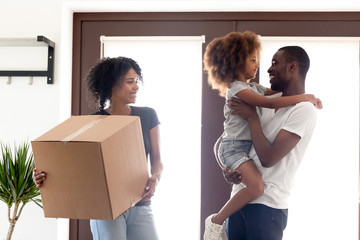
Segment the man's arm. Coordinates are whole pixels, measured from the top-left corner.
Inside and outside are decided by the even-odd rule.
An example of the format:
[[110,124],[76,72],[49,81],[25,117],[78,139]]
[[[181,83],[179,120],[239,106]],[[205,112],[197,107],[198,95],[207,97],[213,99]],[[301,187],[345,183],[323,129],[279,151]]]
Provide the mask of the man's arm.
[[301,139],[298,135],[282,129],[277,135],[272,143],[267,139],[263,132],[261,127],[259,118],[257,114],[254,106],[247,104],[239,99],[234,98],[229,101],[229,107],[233,110],[231,114],[238,115],[248,121],[253,145],[261,163],[263,167],[272,167],[292,150]]

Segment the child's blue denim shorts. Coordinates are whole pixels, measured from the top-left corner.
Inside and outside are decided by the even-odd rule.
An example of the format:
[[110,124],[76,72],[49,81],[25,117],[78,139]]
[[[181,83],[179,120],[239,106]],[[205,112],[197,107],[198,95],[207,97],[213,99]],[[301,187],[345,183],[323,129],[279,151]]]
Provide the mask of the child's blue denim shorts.
[[232,169],[233,170],[237,169],[241,164],[249,160],[250,160],[248,154],[250,150],[252,145],[252,141],[250,140],[233,140],[223,139],[220,144],[218,151],[218,155],[219,159],[223,164],[223,165]]

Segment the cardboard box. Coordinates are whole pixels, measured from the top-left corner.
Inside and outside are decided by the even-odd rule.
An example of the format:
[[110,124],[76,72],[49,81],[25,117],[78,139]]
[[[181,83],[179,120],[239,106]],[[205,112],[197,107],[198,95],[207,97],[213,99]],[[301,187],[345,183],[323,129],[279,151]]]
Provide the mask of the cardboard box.
[[40,190],[43,203],[45,217],[81,219],[98,219],[113,220],[141,200],[148,178],[148,172],[140,121],[139,117],[131,116],[111,116],[91,115],[89,116],[74,116],[65,121],[38,138],[31,142],[37,170],[46,172],[46,180]]

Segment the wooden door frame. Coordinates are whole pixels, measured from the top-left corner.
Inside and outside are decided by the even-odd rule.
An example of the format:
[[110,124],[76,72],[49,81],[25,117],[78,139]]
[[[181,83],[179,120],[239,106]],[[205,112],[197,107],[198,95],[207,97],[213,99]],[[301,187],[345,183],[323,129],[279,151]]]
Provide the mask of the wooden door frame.
[[[245,28],[256,25],[258,30],[248,29],[254,31],[264,36],[304,36],[327,36],[350,37],[360,37],[360,12],[123,12],[121,13],[74,13],[73,26],[73,53],[72,84],[72,115],[79,115],[81,104],[80,94],[81,88],[81,48],[83,39],[81,35],[82,31],[82,24],[89,21],[140,21],[144,22],[149,21],[156,21],[160,22],[165,21],[228,21],[233,23],[232,31],[241,31]],[[78,232],[79,222],[76,220],[70,220],[70,240],[78,240]],[[211,149],[202,149],[202,159],[210,157],[204,152],[211,152]],[[273,29],[259,26],[271,23],[274,26],[280,26]],[[319,29],[320,25],[325,27]],[[205,78],[203,74],[203,83]]]
[[[122,13],[74,13],[73,26],[73,56],[72,60],[73,64],[72,73],[72,114],[77,116],[80,112],[80,100],[76,94],[79,92],[81,79],[80,71],[81,67],[81,42],[82,44],[81,31],[82,23],[88,21],[192,21],[234,21],[234,31],[236,31],[238,22],[245,21],[256,21],[260,22],[275,21],[290,21],[303,22],[307,21],[314,22],[325,22],[335,21],[340,23],[353,22],[360,23],[360,12],[224,12],[220,13],[216,12],[157,12],[124,12]],[[329,30],[328,34],[324,33],[313,33],[309,36],[354,36],[358,37],[360,35],[351,29],[337,29],[327,29]],[[299,34],[302,34],[302,29],[300,29]]]

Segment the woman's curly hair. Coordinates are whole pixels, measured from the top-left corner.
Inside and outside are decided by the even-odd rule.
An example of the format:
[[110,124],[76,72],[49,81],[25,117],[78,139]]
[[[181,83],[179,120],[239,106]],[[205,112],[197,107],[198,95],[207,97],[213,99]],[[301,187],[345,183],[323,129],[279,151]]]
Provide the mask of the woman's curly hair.
[[112,89],[115,84],[120,80],[122,85],[124,79],[121,78],[127,74],[132,67],[138,75],[138,80],[142,82],[142,74],[141,69],[137,62],[130,58],[125,57],[121,57],[111,58],[108,57],[101,60],[91,69],[86,79],[88,85],[89,91],[92,96],[94,101],[99,101],[99,109],[102,110],[104,109],[106,101],[111,100],[112,94]]
[[204,68],[208,73],[208,81],[212,88],[218,90],[220,96],[225,96],[227,88],[229,88],[231,83],[237,78],[237,73],[243,71],[245,67],[246,58],[256,50],[259,58],[261,47],[260,36],[250,31],[246,31],[244,32],[232,32],[223,37],[215,38],[207,45],[204,57]]

